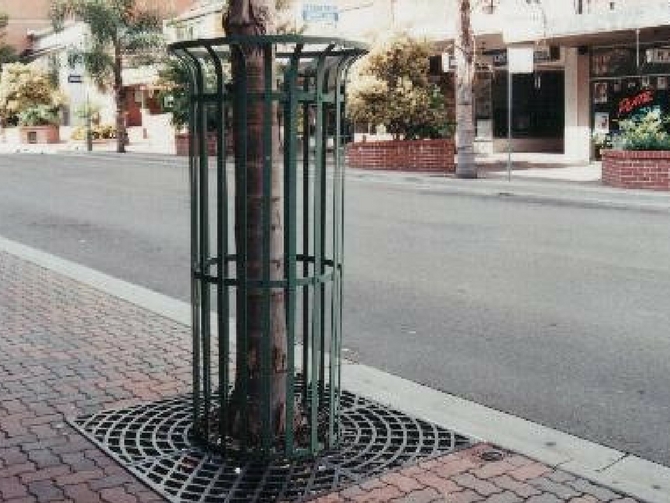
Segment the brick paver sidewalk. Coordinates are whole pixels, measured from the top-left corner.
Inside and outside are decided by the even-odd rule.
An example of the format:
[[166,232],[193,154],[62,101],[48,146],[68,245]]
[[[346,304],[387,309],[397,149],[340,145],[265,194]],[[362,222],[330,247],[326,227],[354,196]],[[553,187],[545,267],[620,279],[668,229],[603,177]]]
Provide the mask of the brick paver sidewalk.
[[[190,333],[187,327],[0,251],[0,501],[9,503],[59,501],[90,503],[102,501],[113,503],[162,501],[161,497],[147,488],[64,422],[65,417],[148,401],[188,391],[190,379]],[[552,503],[566,501],[577,503],[595,503],[599,501],[634,502],[606,489],[513,453],[507,453],[502,461],[486,462],[479,455],[491,446],[479,445],[467,451],[425,462],[316,500],[321,503],[342,501],[371,502],[399,501],[420,503],[434,501],[508,503],[527,501],[531,503]]]
[[338,493],[316,499],[313,503],[357,502],[432,503],[442,502],[455,503],[485,502],[490,503],[559,503],[563,502],[582,503],[615,502],[620,503],[633,503],[637,501],[621,495],[560,470],[555,469],[509,451],[501,461],[487,462],[482,459],[481,454],[493,448],[489,445],[480,444],[468,450],[419,464],[346,489]]

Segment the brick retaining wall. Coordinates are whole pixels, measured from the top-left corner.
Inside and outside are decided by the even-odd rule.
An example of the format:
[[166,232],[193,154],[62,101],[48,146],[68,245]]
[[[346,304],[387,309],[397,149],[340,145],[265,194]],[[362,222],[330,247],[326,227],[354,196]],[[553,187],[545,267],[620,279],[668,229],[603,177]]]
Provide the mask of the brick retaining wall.
[[633,189],[670,190],[670,151],[636,151],[614,150],[602,150],[602,180],[603,184],[615,187]]
[[387,141],[373,142],[361,142],[349,144],[346,151],[348,166],[356,168],[371,169],[455,172],[454,157],[455,148],[453,140],[445,139],[437,140]]
[[59,143],[60,139],[59,130],[59,126],[52,125],[50,126],[23,126],[19,127],[20,139],[22,144],[29,144],[33,143],[42,144],[50,144]]
[[[176,156],[189,156],[189,146],[190,134],[185,133],[183,134],[175,134],[175,140]],[[207,137],[208,151],[208,155],[212,156],[216,156],[217,147],[216,143],[217,139],[216,135],[208,132]],[[196,143],[194,147],[197,151],[198,148],[196,139]]]

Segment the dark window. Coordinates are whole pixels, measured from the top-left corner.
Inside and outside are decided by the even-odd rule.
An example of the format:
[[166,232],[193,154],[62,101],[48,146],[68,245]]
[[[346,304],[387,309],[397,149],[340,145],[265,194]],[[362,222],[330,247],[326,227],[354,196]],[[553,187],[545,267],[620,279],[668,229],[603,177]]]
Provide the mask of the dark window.
[[[512,132],[515,138],[553,138],[562,137],[564,133],[564,73],[560,71],[545,71],[532,74],[514,74],[513,79],[513,95]],[[497,72],[493,85],[494,123],[494,137],[507,137],[507,76],[505,72]]]

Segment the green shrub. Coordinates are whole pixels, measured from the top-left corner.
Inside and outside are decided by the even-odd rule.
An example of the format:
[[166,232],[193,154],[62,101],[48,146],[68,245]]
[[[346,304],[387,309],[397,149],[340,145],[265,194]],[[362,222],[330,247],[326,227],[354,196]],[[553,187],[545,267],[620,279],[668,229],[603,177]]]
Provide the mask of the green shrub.
[[57,109],[46,105],[37,105],[24,110],[18,114],[18,124],[22,126],[39,126],[58,125],[60,122]]
[[[36,69],[20,63],[11,63],[3,66],[0,78],[0,117],[6,125],[15,125],[21,123],[21,114],[25,114],[24,120],[29,122],[45,120],[52,117],[49,111],[55,112],[65,101],[64,96],[56,89],[52,85],[47,74],[43,73]],[[38,125],[36,124],[24,124],[28,125]]]
[[621,132],[620,137],[622,148],[625,150],[670,150],[670,136],[665,128],[668,123],[668,118],[663,118],[659,109],[649,110],[645,115],[625,120],[620,121],[619,126]]
[[431,53],[430,43],[403,35],[395,38],[389,42],[374,49],[360,63],[352,79],[348,104],[348,113],[353,120],[374,125],[383,125],[397,139],[441,138],[449,135],[447,111],[444,96],[439,87],[429,81],[429,57]]

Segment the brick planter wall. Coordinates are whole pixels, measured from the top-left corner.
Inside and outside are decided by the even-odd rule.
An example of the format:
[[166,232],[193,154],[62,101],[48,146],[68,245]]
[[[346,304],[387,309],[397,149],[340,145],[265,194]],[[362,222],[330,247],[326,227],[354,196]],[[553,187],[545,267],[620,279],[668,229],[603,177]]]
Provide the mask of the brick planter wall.
[[447,139],[439,139],[437,140],[387,141],[373,142],[358,142],[347,145],[346,152],[348,166],[356,168],[393,170],[455,172],[454,157],[455,148],[453,140]]
[[670,151],[636,151],[614,150],[602,150],[602,180],[603,184],[615,187],[633,189],[670,190]]
[[20,139],[21,143],[26,144],[36,143],[37,144],[48,144],[59,143],[60,139],[59,132],[59,126],[51,125],[49,126],[20,126],[19,129]]
[[[175,135],[175,148],[177,156],[189,156],[189,142],[190,134],[186,133],[179,133]],[[217,138],[216,133],[207,133],[208,155],[211,156],[215,156],[217,149]],[[230,135],[226,135],[226,140],[228,153],[232,153],[232,139]],[[197,151],[197,141],[195,147]]]

